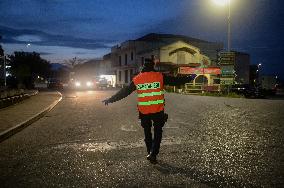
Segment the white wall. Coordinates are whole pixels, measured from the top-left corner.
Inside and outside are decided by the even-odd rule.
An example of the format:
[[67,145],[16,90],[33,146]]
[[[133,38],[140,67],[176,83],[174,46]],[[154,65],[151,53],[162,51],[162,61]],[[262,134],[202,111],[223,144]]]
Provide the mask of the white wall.
[[[180,41],[174,43],[161,48],[160,51],[160,61],[163,62],[171,62],[177,64],[179,64],[184,63],[178,61],[178,56],[181,55],[181,56],[184,55],[184,61],[185,64],[192,63],[200,63],[202,59],[202,56],[199,49],[184,42]],[[170,55],[170,52],[180,48],[185,48],[183,47],[188,48],[196,52],[195,54],[189,53],[190,52],[181,51],[174,53]]]

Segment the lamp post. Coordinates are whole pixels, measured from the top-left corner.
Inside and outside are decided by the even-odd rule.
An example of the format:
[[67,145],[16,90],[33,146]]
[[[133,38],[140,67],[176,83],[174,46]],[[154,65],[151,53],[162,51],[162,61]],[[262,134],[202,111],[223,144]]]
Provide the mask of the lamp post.
[[261,84],[260,83],[260,75],[261,77],[260,72],[262,64],[260,62],[257,66],[257,72],[256,70],[257,74],[257,85]]
[[228,39],[227,43],[228,47],[228,52],[232,51],[231,50],[231,0],[228,0],[228,37],[227,41]]
[[257,71],[259,75],[260,73],[260,69],[262,65],[260,62],[257,66]]
[[228,5],[228,10],[227,25],[227,51],[230,52],[231,50],[231,0],[212,0],[214,3],[220,6],[223,6]]

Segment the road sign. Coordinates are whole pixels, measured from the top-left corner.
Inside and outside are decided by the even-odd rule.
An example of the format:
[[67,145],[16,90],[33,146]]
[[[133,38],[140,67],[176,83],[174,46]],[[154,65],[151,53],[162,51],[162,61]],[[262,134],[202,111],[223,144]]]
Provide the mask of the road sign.
[[235,70],[233,65],[228,65],[226,66],[221,66],[221,72],[222,76],[225,75],[234,75],[235,74]]
[[220,54],[220,65],[234,65],[235,63],[235,53],[233,52],[223,52],[221,53]]

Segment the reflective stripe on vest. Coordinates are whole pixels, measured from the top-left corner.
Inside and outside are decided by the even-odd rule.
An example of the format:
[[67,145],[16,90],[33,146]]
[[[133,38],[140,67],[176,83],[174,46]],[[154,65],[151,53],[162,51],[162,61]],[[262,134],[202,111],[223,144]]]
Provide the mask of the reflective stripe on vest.
[[158,92],[156,92],[144,93],[138,94],[138,97],[142,97],[153,96],[163,95],[165,93],[162,91]]
[[164,102],[164,100],[155,100],[157,101],[152,101],[142,102],[138,102],[138,105],[145,106],[147,106],[155,104],[163,104]]

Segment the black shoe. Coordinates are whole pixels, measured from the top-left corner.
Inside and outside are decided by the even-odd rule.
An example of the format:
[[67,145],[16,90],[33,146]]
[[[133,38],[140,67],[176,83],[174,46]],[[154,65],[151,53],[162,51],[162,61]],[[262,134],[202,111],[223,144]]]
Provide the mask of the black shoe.
[[147,154],[147,160],[151,161],[149,162],[153,164],[157,164],[157,162],[156,155],[153,155],[151,152],[148,156]]

